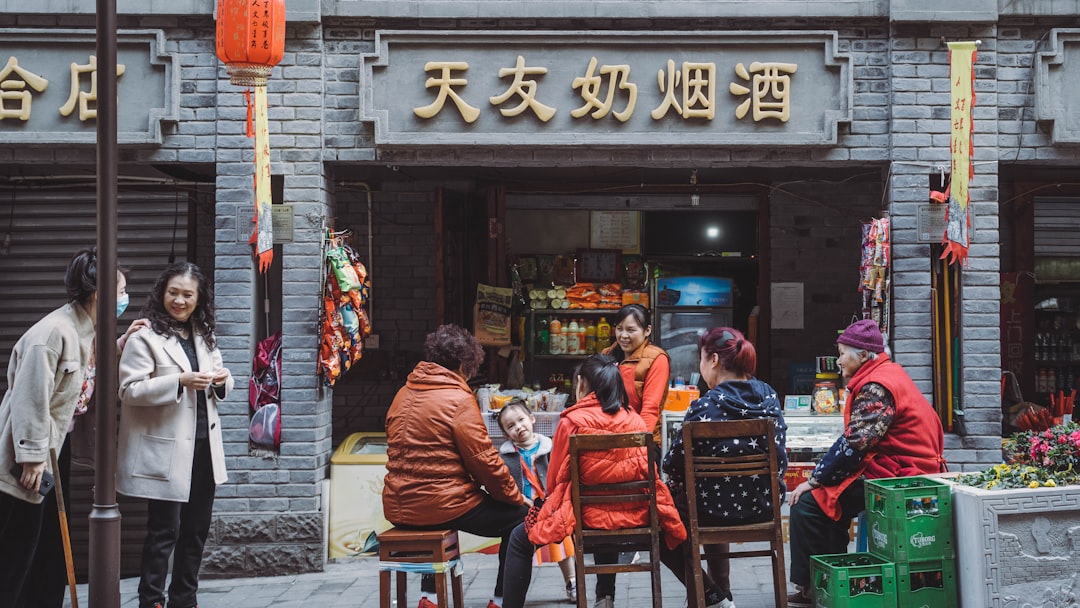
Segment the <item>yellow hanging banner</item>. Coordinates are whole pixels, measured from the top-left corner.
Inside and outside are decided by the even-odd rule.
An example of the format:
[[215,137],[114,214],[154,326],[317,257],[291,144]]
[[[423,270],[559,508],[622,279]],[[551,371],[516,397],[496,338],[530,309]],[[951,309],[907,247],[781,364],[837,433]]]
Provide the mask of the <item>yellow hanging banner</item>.
[[265,86],[254,86],[255,96],[255,197],[256,227],[255,242],[259,271],[264,273],[270,267],[273,257],[272,201],[267,99]]
[[968,189],[970,180],[973,176],[972,157],[972,108],[975,103],[975,93],[973,89],[976,42],[949,42],[948,46],[950,50],[951,78],[951,152],[952,174],[951,191],[959,203],[961,209],[966,209],[970,199]]
[[946,246],[941,258],[953,263],[959,262],[966,265],[968,253],[971,222],[968,206],[970,201],[969,185],[973,176],[973,148],[972,108],[975,104],[974,79],[974,70],[977,43],[973,41],[948,43],[950,64],[951,114],[950,152],[951,156],[951,181],[947,195],[934,197],[948,204],[946,212],[946,229],[942,243]]

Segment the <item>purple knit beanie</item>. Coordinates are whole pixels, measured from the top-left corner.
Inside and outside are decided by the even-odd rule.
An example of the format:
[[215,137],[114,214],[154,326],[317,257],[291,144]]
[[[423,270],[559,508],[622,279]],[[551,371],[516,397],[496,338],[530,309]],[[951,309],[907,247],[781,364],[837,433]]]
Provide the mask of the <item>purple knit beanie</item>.
[[837,343],[846,345],[876,353],[884,353],[884,344],[883,337],[876,323],[868,318],[850,324],[837,339]]

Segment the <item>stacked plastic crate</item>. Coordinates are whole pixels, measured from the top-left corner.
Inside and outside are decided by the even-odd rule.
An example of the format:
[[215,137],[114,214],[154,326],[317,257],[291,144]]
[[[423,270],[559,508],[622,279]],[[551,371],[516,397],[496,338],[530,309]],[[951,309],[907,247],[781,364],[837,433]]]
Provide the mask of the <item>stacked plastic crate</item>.
[[958,605],[951,494],[949,485],[926,476],[870,480],[866,482],[867,545],[870,552],[815,556],[812,560],[814,605],[818,608],[952,608]]

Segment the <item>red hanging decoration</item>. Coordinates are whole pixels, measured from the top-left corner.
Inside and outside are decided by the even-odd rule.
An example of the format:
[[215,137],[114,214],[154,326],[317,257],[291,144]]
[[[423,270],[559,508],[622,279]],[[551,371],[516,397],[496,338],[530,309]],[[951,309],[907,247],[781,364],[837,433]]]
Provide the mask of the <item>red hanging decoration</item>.
[[216,55],[226,66],[232,84],[243,86],[265,86],[274,66],[282,60],[284,54],[285,0],[218,0],[216,32]]
[[[254,88],[255,146],[255,216],[256,228],[253,237],[260,272],[266,272],[273,258],[273,241],[271,207],[269,133],[267,121],[266,84],[274,65],[280,62],[284,54],[285,0],[218,0],[216,35],[216,54],[225,65],[231,84]],[[247,132],[251,136],[250,125]],[[249,104],[249,123],[251,111]]]

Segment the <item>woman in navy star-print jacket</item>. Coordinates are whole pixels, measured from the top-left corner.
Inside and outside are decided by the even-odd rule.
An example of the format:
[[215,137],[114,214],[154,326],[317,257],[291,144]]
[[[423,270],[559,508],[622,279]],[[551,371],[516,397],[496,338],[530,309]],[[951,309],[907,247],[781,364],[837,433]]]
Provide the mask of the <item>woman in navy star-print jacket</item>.
[[[700,341],[700,371],[710,390],[691,404],[683,421],[717,421],[771,418],[775,421],[780,490],[785,493],[783,477],[787,467],[785,443],[787,427],[776,391],[770,385],[753,377],[756,366],[756,351],[738,330],[728,327],[718,327],[705,332]],[[698,515],[705,521],[714,522],[718,525],[730,525],[768,521],[772,516],[772,499],[783,501],[784,496],[772,497],[769,479],[759,479],[755,484],[739,480],[698,482]],[[684,446],[681,434],[676,434],[663,461],[663,469],[668,477],[668,485],[685,522],[687,516],[684,468]],[[716,440],[708,443],[703,455],[734,455],[766,452],[765,437],[750,437],[736,440]],[[710,559],[710,572],[731,601],[728,559]]]

